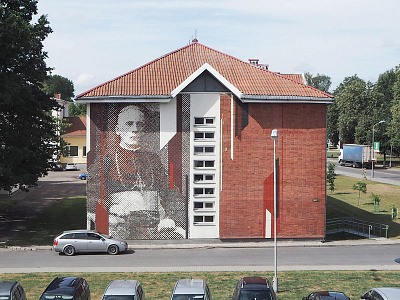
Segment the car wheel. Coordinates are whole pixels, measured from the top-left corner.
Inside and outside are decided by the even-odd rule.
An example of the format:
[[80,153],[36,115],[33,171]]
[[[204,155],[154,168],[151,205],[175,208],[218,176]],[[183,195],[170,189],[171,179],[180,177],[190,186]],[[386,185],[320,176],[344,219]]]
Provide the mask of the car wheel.
[[114,245],[110,245],[108,248],[107,252],[112,255],[115,255],[119,253],[119,249],[118,246]]
[[83,176],[82,175],[81,180],[86,180],[86,178],[87,177]]
[[69,245],[65,247],[63,251],[64,254],[68,256],[73,256],[75,253],[75,248],[73,246]]

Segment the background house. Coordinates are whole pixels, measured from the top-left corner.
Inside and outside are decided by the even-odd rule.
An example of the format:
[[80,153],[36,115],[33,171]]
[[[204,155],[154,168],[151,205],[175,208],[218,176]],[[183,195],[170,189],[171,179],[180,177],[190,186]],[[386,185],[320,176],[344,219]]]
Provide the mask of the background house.
[[87,170],[87,162],[86,139],[86,117],[85,116],[81,117],[68,117],[63,119],[65,123],[72,124],[65,129],[65,133],[61,135],[61,136],[67,144],[68,156],[60,156],[60,161],[64,168],[67,163],[75,163],[78,169],[83,170]]
[[292,78],[268,70],[267,66],[252,62],[248,63],[200,44],[196,40],[191,44],[165,55],[145,65],[96,87],[78,96],[76,101],[88,104],[88,132],[90,139],[88,146],[88,227],[123,238],[136,239],[205,238],[273,238],[273,210],[273,142],[270,137],[272,129],[278,129],[277,154],[279,160],[278,189],[279,207],[277,219],[278,238],[324,238],[325,232],[326,180],[326,108],[333,100],[332,96],[304,84],[301,77]]

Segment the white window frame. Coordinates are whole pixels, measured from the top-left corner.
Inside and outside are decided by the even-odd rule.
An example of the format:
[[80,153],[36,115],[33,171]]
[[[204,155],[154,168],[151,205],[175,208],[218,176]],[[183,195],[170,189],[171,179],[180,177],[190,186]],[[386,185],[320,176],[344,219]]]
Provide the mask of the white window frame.
[[[215,132],[213,131],[194,131],[194,141],[211,141],[215,142]],[[212,138],[208,137],[206,137],[207,134],[211,134],[209,133],[213,134],[213,136]],[[196,134],[199,135],[200,135],[201,133],[202,137],[196,137]]]
[[[216,191],[214,187],[196,187],[196,185],[193,189],[193,195],[195,198],[200,197],[215,197],[215,193]],[[201,190],[201,192],[200,193],[196,193],[196,190]],[[210,191],[212,191],[212,193],[206,193]]]
[[[207,183],[215,183],[215,174],[198,173],[194,173],[193,176],[193,183],[200,183],[202,184]],[[195,180],[196,176],[202,176],[202,180]],[[206,177],[207,176],[212,176],[213,179],[211,180],[207,180]]]
[[[195,200],[193,204],[193,209],[196,211],[215,211],[215,201],[203,201]],[[201,204],[201,207],[196,207],[196,204]],[[211,207],[207,207],[207,205],[210,205],[211,203]]]
[[[193,224],[196,225],[215,225],[215,215],[194,215],[193,218]],[[206,221],[207,218],[212,218],[212,221]],[[202,218],[202,220],[196,220],[196,218]]]
[[[195,117],[194,120],[194,127],[216,127],[215,123],[216,119],[213,117]],[[201,120],[202,118],[203,122],[201,123],[196,123],[196,120]],[[213,122],[210,122],[211,121]]]
[[[194,169],[215,169],[215,160],[195,160],[194,163]],[[211,161],[213,162],[213,166],[211,167],[204,166],[206,165],[205,162],[211,162]],[[196,162],[203,162],[202,166],[196,166]]]
[[[215,155],[215,146],[213,145],[194,145],[194,149],[193,151],[194,155]],[[212,152],[206,152],[206,148],[212,148]],[[201,151],[196,151],[196,147],[197,149],[198,150],[200,149]]]

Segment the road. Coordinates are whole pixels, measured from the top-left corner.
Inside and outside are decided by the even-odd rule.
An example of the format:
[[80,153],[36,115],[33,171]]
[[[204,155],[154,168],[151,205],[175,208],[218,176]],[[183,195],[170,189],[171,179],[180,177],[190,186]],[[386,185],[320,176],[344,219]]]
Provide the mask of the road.
[[[274,270],[273,247],[245,248],[226,248],[218,247],[214,248],[168,249],[144,249],[130,250],[126,253],[115,256],[104,254],[82,254],[71,257],[64,256],[49,250],[50,246],[47,250],[25,251],[6,249],[0,249],[0,273],[9,273],[52,272],[155,272],[190,271],[270,271]],[[278,271],[295,270],[369,270],[373,269],[386,270],[400,270],[400,264],[396,263],[395,259],[400,257],[399,244],[393,245],[384,245],[365,245],[353,246],[345,245],[304,247],[278,246]]]
[[[373,180],[378,182],[396,185],[400,185],[400,170],[397,168],[386,169],[380,166],[374,167],[374,178],[372,178],[372,170],[367,168],[366,172],[366,176],[368,180]],[[328,163],[332,162],[336,164],[335,173],[342,175],[363,179],[363,170],[360,168],[356,168],[340,166],[337,163],[337,159],[328,159]]]

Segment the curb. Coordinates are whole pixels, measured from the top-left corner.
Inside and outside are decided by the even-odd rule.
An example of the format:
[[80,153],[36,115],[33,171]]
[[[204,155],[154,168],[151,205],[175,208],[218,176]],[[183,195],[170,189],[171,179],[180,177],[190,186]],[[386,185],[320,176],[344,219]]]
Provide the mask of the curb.
[[[133,249],[142,250],[162,250],[167,249],[171,250],[175,249],[177,250],[188,249],[203,249],[226,248],[270,248],[274,247],[274,241],[262,242],[243,242],[231,243],[221,242],[199,243],[136,243],[133,241],[128,241],[128,249],[135,250]],[[331,247],[344,246],[383,245],[400,245],[400,239],[388,239],[380,238],[378,239],[350,240],[326,242],[327,241],[277,241],[277,248],[292,247]],[[4,246],[0,247],[0,250],[17,251],[53,251],[52,246],[48,245],[42,246],[33,245],[24,247],[18,246]]]

